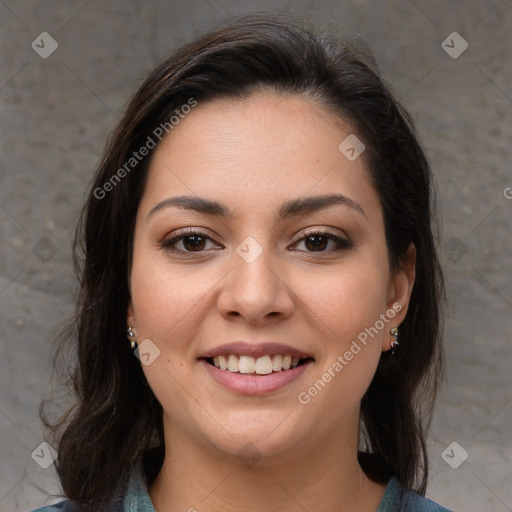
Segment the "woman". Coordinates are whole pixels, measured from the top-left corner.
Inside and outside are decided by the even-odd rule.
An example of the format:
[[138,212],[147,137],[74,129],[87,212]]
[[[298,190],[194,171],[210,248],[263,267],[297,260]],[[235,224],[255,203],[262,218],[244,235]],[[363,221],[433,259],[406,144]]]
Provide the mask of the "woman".
[[426,430],[441,369],[440,318],[443,284],[432,231],[434,220],[430,170],[410,119],[382,81],[371,59],[335,38],[323,39],[291,18],[253,15],[235,20],[178,50],[150,74],[131,100],[112,137],[92,185],[76,236],[85,258],[81,267],[81,295],[75,323],[64,339],[78,339],[77,364],[72,377],[77,404],[55,425],[50,425],[58,440],[57,470],[67,501],[39,510],[208,511],[244,510],[287,511],[446,511],[424,497],[427,479]]

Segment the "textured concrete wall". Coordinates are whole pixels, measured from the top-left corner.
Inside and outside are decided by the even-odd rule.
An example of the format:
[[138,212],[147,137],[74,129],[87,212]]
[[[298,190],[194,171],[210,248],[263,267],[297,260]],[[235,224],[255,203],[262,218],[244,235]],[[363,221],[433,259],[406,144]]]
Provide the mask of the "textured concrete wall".
[[306,14],[337,30],[354,35],[361,34],[371,42],[384,73],[415,117],[438,181],[442,231],[442,258],[448,282],[449,308],[446,330],[448,377],[437,404],[430,444],[432,475],[428,495],[450,507],[466,511],[512,511],[512,379],[510,370],[512,358],[512,229],[512,143],[512,0],[454,1],[398,0],[238,2],[221,0],[165,1],[5,1],[0,2],[0,217],[1,233],[0,258],[0,511],[24,511],[43,503],[45,493],[57,489],[53,466],[43,469],[47,454],[37,413],[39,402],[50,390],[51,344],[57,325],[70,313],[74,286],[70,256],[70,243],[77,212],[107,135],[118,119],[127,98],[147,71],[170,50],[234,14],[269,8]]

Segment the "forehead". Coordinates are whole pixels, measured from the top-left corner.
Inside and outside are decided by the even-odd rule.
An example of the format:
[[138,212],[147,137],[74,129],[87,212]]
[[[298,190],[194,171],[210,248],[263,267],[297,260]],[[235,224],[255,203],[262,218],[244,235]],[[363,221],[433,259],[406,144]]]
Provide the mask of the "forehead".
[[219,99],[200,103],[176,125],[157,147],[150,168],[145,200],[156,201],[167,195],[195,194],[203,196],[213,195],[223,202],[255,208],[266,208],[269,204],[291,197],[337,192],[350,196],[363,205],[376,199],[363,156],[350,161],[339,148],[341,143],[353,134],[353,128],[320,104],[301,96],[261,92],[244,99]]

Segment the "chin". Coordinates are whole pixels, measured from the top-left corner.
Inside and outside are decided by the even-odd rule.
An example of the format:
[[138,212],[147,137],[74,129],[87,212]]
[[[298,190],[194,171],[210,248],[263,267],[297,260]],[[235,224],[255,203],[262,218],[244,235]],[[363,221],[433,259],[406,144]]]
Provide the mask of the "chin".
[[245,465],[251,466],[257,462],[271,464],[290,458],[300,444],[300,440],[303,438],[295,422],[290,421],[291,417],[286,420],[286,415],[279,415],[278,421],[269,421],[262,417],[262,412],[241,415],[240,419],[243,423],[229,423],[230,427],[227,433],[224,429],[217,430],[216,435],[209,435],[203,431],[204,438],[218,451],[229,457],[236,457]]

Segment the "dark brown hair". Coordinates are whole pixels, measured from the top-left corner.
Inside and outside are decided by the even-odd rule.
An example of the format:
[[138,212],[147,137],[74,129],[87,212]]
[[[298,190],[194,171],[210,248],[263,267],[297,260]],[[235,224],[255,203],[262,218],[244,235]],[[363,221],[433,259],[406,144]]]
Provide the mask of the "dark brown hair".
[[[356,49],[336,36],[321,36],[299,20],[283,15],[254,14],[236,19],[177,50],[153,70],[128,103],[124,116],[109,139],[102,162],[96,173],[77,228],[74,250],[75,266],[80,279],[80,294],[73,324],[61,334],[58,360],[69,348],[74,359],[68,367],[75,404],[59,419],[51,423],[41,406],[41,417],[54,435],[58,451],[57,468],[64,494],[85,509],[101,510],[122,489],[131,470],[151,446],[163,446],[162,408],[145,379],[139,360],[134,357],[126,337],[126,317],[130,296],[128,283],[136,214],[144,189],[152,152],[132,167],[125,167],[134,152],[146,144],[158,126],[167,126],[172,115],[192,98],[199,103],[220,98],[244,98],[260,87],[284,94],[304,95],[329,108],[332,113],[349,122],[366,147],[364,155],[383,209],[390,268],[398,271],[411,244],[417,248],[416,277],[408,312],[400,328],[400,344],[393,359],[383,352],[375,375],[361,403],[362,451],[359,462],[370,477],[384,482],[394,474],[403,485],[425,494],[428,467],[425,438],[443,362],[440,343],[443,279],[435,248],[432,178],[429,164],[419,144],[411,119],[384,83],[369,52]],[[124,166],[121,180],[112,178]]]

